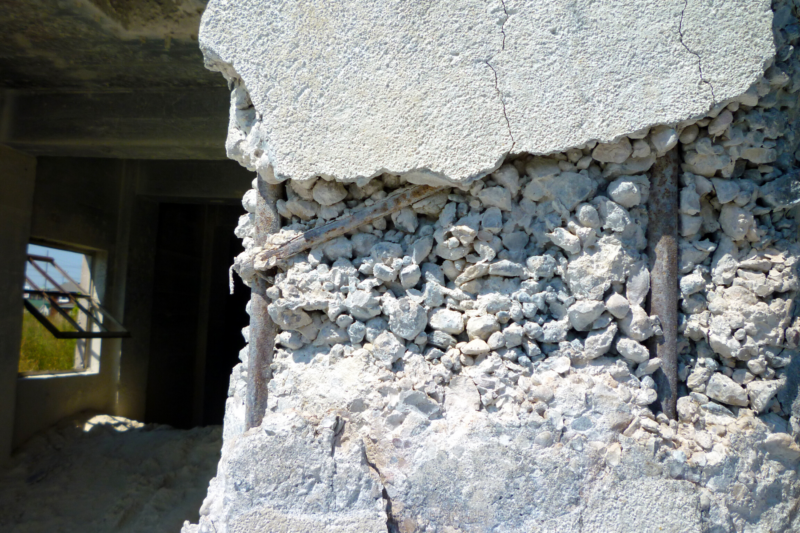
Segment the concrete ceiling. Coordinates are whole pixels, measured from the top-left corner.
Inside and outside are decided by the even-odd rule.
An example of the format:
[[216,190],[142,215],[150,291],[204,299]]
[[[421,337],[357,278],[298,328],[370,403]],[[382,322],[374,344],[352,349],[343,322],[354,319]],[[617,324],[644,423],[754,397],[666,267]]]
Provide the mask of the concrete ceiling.
[[206,1],[197,0],[4,0],[0,15],[0,86],[14,88],[104,89],[113,88],[172,88],[225,86],[222,77],[206,70],[197,43],[197,29]]
[[36,156],[62,156],[146,159],[223,159],[228,117],[229,93],[222,75],[205,69],[197,41],[197,30],[207,0],[3,0],[0,14],[0,143]]

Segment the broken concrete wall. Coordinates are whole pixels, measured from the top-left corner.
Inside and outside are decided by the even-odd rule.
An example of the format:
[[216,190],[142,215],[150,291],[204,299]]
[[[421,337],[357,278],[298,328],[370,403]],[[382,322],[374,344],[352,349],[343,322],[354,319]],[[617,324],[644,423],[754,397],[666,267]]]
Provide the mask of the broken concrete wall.
[[[242,350],[242,364],[233,369],[222,456],[198,525],[185,531],[797,531],[795,117],[799,87],[793,48],[800,36],[792,4],[681,4],[636,9],[584,6],[585,20],[552,17],[571,12],[555,1],[535,9],[509,2],[487,13],[497,19],[501,52],[493,61],[526,44],[526,55],[508,63],[520,69],[495,70],[509,128],[521,125],[512,149],[491,120],[462,109],[461,124],[484,140],[481,153],[454,146],[446,154],[414,137],[364,139],[346,129],[365,126],[342,108],[328,116],[325,106],[282,130],[291,115],[279,95],[300,78],[275,74],[288,67],[242,42],[258,15],[295,37],[296,26],[316,29],[310,48],[328,58],[344,48],[324,48],[326,31],[345,41],[357,27],[332,30],[344,15],[295,6],[293,15],[211,2],[200,40],[212,65],[233,81],[229,154],[260,172],[260,180],[286,181],[281,230],[270,245],[341,218],[426,178],[456,186],[279,263],[277,271],[257,273],[253,189],[242,200],[246,211],[236,232],[247,248],[234,267],[248,284],[266,275],[270,317],[280,328],[271,365],[268,406],[261,426],[246,430],[245,411],[250,351]],[[646,245],[650,172],[657,158],[676,148],[682,154],[679,277],[681,292],[678,420],[657,412],[654,375],[660,368],[643,343],[661,334],[661,322],[646,312],[650,287]],[[521,89],[547,85],[520,73],[583,46],[602,57],[593,107],[545,106]],[[586,62],[582,55],[565,54],[558,71],[566,100]],[[527,27],[568,34],[562,48],[548,51],[542,36],[514,41]],[[357,87],[332,80],[330,97],[361,111]],[[636,51],[653,83],[637,86],[636,63],[621,51],[651,28]],[[419,131],[442,143],[456,131],[435,120],[436,129]],[[612,32],[602,45],[581,33],[586,27]],[[682,71],[685,51],[692,59],[694,81],[687,86]],[[436,39],[438,28],[430,19],[420,39]],[[483,113],[487,104],[473,85],[475,112]],[[439,10],[398,14],[439,20]],[[302,92],[312,99],[327,77]]]

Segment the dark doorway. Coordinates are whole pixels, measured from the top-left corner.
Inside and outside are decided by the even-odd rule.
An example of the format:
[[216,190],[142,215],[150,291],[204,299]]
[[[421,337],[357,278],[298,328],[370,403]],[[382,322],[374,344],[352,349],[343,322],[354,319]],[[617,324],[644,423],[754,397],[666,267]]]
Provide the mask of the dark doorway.
[[233,233],[242,209],[237,206],[162,203],[159,207],[159,227],[156,247],[155,270],[145,421],[167,424],[179,428],[222,423],[231,369],[238,363],[238,352],[245,344],[241,331],[248,323],[245,307],[250,292],[239,280],[233,297],[229,293],[228,268],[242,248]]
[[210,308],[205,375],[203,410],[203,425],[222,424],[228,392],[231,369],[239,362],[239,352],[245,345],[242,329],[250,323],[245,309],[250,297],[250,289],[234,274],[234,295],[230,294],[228,282],[228,270],[235,256],[243,251],[241,242],[233,233],[240,209],[234,209],[235,220],[233,225],[218,225],[215,230],[215,242],[212,270],[214,278],[211,284],[210,299]]

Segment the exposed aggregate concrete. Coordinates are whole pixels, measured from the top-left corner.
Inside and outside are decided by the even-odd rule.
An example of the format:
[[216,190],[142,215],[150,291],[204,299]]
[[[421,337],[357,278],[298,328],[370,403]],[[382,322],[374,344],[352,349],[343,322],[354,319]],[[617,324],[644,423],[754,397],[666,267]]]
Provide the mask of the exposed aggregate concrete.
[[[547,156],[511,155],[491,174],[460,187],[454,187],[283,263],[268,292],[270,317],[280,326],[263,426],[243,432],[246,348],[232,378],[221,467],[210,488],[199,526],[187,526],[186,531],[308,530],[433,532],[500,531],[669,531],[740,532],[799,531],[797,469],[800,461],[799,322],[796,316],[798,233],[794,207],[798,202],[796,116],[800,71],[794,49],[800,34],[793,3],[776,2],[774,28],[777,57],[761,79],[741,95],[717,103],[705,117],[645,129],[608,143],[589,143]],[[678,421],[652,410],[657,396],[653,376],[660,366],[643,344],[661,333],[659,320],[645,312],[650,285],[645,251],[650,169],[657,158],[676,147],[682,152],[679,285],[681,294]],[[408,184],[404,176],[385,174],[359,186],[320,178],[286,182],[286,198],[277,203],[283,230],[270,238],[276,244],[378,200]],[[244,215],[236,232],[247,248],[234,265],[247,284],[255,278],[252,215]],[[253,202],[245,196],[244,208],[252,214]]]

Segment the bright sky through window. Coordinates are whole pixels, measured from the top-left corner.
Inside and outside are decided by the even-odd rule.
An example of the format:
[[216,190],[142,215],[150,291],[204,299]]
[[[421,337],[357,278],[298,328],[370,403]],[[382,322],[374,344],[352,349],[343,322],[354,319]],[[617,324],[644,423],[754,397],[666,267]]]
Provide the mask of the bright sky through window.
[[[68,273],[76,282],[80,283],[82,269],[83,255],[79,253],[71,252],[53,248],[31,244],[28,244],[28,254],[53,257],[58,265]],[[42,289],[45,285],[45,279],[34,267],[27,263],[26,266],[26,276]],[[45,269],[49,276],[62,285],[67,281],[56,269],[49,265],[41,262],[37,264],[42,268]],[[48,287],[51,285],[47,283]]]

